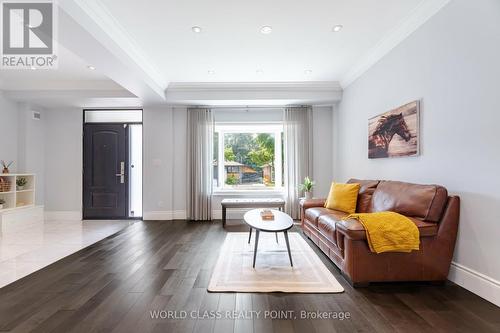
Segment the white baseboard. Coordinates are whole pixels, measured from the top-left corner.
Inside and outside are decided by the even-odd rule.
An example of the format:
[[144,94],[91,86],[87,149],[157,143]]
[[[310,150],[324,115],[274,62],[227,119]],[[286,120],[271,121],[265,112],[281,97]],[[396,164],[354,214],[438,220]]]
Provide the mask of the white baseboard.
[[452,262],[448,279],[453,282],[485,299],[498,306],[500,306],[500,281],[494,279],[472,269],[455,262]]
[[82,220],[82,216],[80,211],[45,211],[45,219],[48,220],[53,220],[57,221],[64,220],[74,221],[78,221]]
[[143,214],[143,220],[182,220],[186,219],[186,215],[187,215],[185,210],[176,210],[174,211],[152,211],[146,212],[146,210]]
[[[173,211],[145,211],[143,214],[143,220],[182,220],[187,219],[187,212],[184,210],[177,210]],[[243,219],[243,215],[250,209],[227,209],[227,219]],[[212,220],[218,220],[222,219],[222,210],[212,210]]]

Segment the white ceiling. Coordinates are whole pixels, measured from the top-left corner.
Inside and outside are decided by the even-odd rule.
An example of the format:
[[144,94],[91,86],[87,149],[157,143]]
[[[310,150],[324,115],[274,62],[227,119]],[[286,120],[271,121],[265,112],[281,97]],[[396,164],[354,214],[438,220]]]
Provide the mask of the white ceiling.
[[[228,103],[232,105],[309,103],[333,104],[340,100],[343,87],[349,84],[443,7],[451,0],[255,0],[251,1],[231,0],[150,0],[146,1],[126,0],[59,0],[58,22],[59,66],[58,70],[0,70],[0,90],[7,90],[7,95],[17,100],[27,100],[47,106],[72,104],[84,107],[101,103],[103,107],[160,104],[220,104]],[[274,28],[271,34],[261,34],[260,29],[265,25]],[[194,26],[200,26],[203,32],[196,34],[190,29]],[[332,27],[343,24],[343,31],[333,32]],[[88,70],[88,65],[96,66],[96,71]]]
[[[238,82],[307,81],[338,81],[355,64],[358,59],[372,48],[386,35],[406,18],[423,0],[313,0],[305,1],[293,0],[258,0],[246,1],[224,0],[213,1],[199,0],[158,0],[144,1],[100,0],[114,20],[120,25],[167,81],[172,82]],[[265,25],[273,26],[272,34],[260,34],[260,28]],[[332,26],[342,24],[345,28],[339,33],[332,32]],[[197,35],[191,31],[192,26],[202,26],[203,32]],[[312,70],[311,74],[303,73],[307,69]],[[212,75],[208,74],[209,69],[216,72]],[[260,68],[264,74],[255,73]]]
[[73,53],[61,45],[57,45],[58,63],[58,69],[46,70],[41,69],[35,70],[28,69],[24,70],[15,69],[4,69],[0,70],[0,89],[5,90],[59,90],[82,89],[82,90],[95,89],[117,90],[124,89],[104,75],[98,70],[91,70],[87,67],[89,64]]

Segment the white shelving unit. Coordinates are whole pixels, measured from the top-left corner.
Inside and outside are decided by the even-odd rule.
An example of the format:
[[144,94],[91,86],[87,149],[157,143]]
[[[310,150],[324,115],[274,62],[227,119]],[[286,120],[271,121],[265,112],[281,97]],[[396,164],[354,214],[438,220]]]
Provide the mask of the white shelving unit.
[[[3,199],[5,202],[2,209],[0,209],[0,213],[24,208],[33,207],[35,206],[35,174],[0,174],[0,199]],[[23,178],[27,180],[27,184],[22,189],[17,187],[16,184],[17,180]]]

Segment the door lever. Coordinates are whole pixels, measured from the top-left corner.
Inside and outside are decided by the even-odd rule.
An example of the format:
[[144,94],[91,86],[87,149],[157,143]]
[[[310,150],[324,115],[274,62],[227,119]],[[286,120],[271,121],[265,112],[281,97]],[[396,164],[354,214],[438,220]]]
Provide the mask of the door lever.
[[114,174],[118,177],[120,177],[120,183],[122,184],[124,183],[125,171],[125,162],[123,161],[121,162],[120,163],[120,173]]

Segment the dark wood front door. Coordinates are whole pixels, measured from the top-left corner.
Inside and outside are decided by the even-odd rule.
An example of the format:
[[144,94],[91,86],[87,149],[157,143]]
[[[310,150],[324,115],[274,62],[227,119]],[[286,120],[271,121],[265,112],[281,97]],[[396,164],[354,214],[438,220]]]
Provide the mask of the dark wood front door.
[[84,124],[84,133],[83,180],[83,217],[94,219],[123,218],[127,218],[128,194],[128,167],[127,163],[128,139],[128,129],[126,125],[122,124]]

